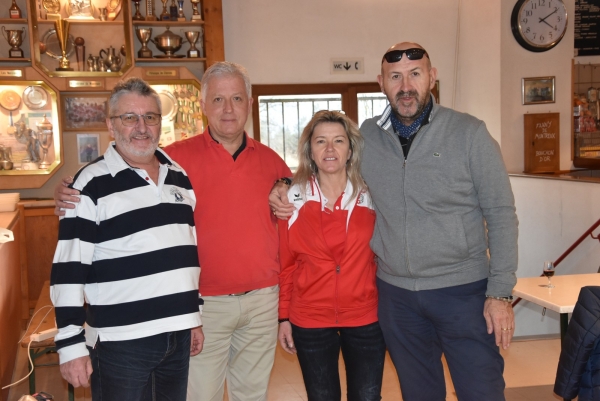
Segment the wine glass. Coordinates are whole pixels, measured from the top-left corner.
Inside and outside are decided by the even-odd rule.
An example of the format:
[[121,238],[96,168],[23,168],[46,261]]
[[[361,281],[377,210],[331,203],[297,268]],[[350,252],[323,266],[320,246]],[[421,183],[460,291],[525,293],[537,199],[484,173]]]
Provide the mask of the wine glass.
[[551,284],[551,278],[554,274],[555,273],[555,269],[554,265],[552,261],[545,261],[543,267],[543,275],[548,278],[548,283],[549,284],[544,287],[550,288],[554,288],[555,286]]

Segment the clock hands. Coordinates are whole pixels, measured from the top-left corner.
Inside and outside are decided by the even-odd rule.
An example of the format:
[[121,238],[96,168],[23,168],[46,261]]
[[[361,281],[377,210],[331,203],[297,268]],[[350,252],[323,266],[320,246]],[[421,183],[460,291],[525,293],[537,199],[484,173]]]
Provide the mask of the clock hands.
[[543,23],[542,22],[546,24],[552,28],[554,27],[547,22],[545,20],[558,11],[557,7],[555,10],[544,18],[539,18],[539,23]]

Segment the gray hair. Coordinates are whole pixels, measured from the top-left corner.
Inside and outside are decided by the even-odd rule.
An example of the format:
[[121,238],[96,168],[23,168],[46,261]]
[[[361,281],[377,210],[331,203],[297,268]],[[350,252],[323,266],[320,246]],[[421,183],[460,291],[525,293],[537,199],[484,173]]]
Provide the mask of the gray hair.
[[235,75],[241,77],[244,81],[248,98],[252,97],[252,88],[249,76],[247,70],[242,65],[231,62],[224,61],[215,63],[204,72],[201,83],[201,88],[202,100],[206,101],[207,88],[211,79],[214,77],[228,75]]
[[140,78],[136,77],[131,77],[125,80],[119,81],[113,89],[109,101],[109,117],[116,108],[121,96],[125,94],[136,94],[145,97],[152,97],[156,102],[159,110],[162,110],[161,101],[159,96],[157,93],[147,82]]

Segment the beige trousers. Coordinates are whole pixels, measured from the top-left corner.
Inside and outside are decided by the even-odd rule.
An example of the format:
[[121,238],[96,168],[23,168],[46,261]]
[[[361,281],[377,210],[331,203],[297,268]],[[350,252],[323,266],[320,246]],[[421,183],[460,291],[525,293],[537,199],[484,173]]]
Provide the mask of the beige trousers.
[[203,297],[204,301],[202,320],[205,339],[203,350],[200,354],[190,359],[190,366],[187,395],[187,401],[222,401],[224,394],[224,383],[226,377],[229,401],[263,401],[267,399],[267,389],[274,358],[277,339],[279,286],[275,286],[256,290],[241,296],[211,296]]

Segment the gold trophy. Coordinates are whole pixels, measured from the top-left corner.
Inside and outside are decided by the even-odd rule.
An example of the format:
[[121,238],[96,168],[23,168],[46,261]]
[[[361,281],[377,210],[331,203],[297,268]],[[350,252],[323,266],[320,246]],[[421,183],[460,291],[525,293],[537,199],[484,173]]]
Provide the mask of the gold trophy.
[[170,14],[167,9],[167,1],[169,0],[161,0],[162,4],[163,4],[163,8],[162,12],[159,17],[159,20],[164,21],[170,21]]
[[66,54],[68,37],[70,22],[64,19],[56,20],[54,22],[59,45],[62,55],[59,61],[59,66],[55,71],[73,71],[73,68],[70,68],[70,63],[68,59]]
[[25,28],[22,28],[22,30],[7,30],[3,25],[1,28],[2,34],[7,41],[11,48],[9,51],[9,58],[23,58],[24,56],[23,51],[20,47],[23,41],[23,37],[25,34]]
[[201,21],[202,19],[200,12],[199,12],[198,8],[200,1],[201,0],[190,0],[191,4],[192,4],[193,14],[191,18],[192,21],[199,20]]
[[58,0],[43,0],[42,3],[43,7],[46,11],[46,19],[49,20],[57,20],[61,18],[60,15],[60,1]]

